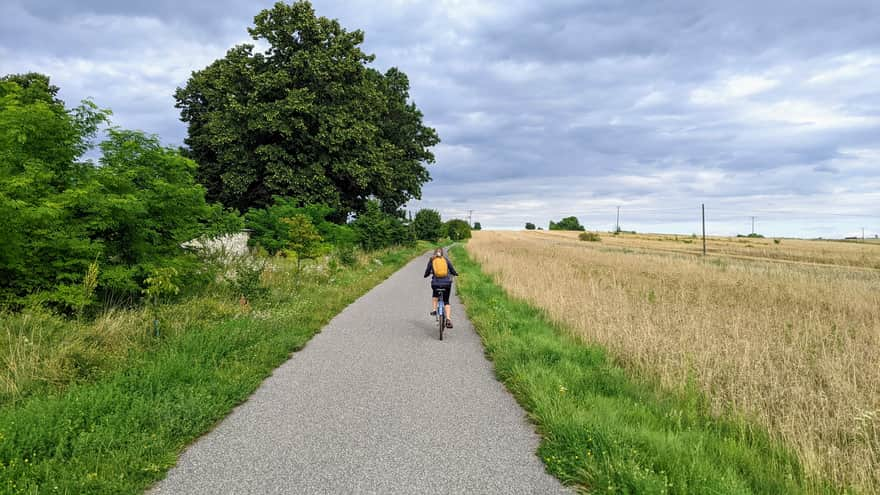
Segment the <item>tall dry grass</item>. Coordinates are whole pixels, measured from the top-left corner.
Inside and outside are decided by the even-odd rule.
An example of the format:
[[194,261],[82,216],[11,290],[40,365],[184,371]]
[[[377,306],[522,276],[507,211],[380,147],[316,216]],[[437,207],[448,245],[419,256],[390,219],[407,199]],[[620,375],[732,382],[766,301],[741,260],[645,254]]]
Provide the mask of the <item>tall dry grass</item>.
[[511,293],[547,310],[552,317],[569,325],[585,340],[602,344],[634,372],[674,389],[693,379],[708,394],[717,412],[749,415],[794,447],[811,473],[869,493],[880,493],[880,271],[723,258],[704,260],[698,257],[666,253],[632,252],[607,247],[606,236],[601,243],[589,243],[535,232],[475,232],[466,249]]
[[[782,238],[759,238],[707,237],[707,253],[711,256],[725,256],[749,259],[768,259],[800,263],[825,264],[876,269],[880,269],[880,242],[851,242],[820,240],[809,240]],[[702,238],[684,235],[654,234],[637,234],[621,233],[616,235],[602,234],[604,245],[656,251],[688,253],[695,255],[702,254]],[[577,232],[553,231],[540,231],[531,234],[557,238],[576,239]]]

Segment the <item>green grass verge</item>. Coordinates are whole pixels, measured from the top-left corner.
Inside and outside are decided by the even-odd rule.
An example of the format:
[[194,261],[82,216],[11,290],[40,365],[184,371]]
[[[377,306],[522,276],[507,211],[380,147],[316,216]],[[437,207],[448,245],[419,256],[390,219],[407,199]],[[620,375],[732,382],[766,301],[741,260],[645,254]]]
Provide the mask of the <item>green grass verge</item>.
[[832,493],[837,490],[808,479],[793,452],[772,440],[764,431],[747,421],[713,417],[704,396],[692,387],[681,393],[665,392],[655,385],[634,380],[600,347],[583,344],[551,321],[543,312],[509,296],[485,274],[460,245],[451,250],[459,273],[458,292],[495,368],[496,374],[528,413],[543,437],[538,453],[549,471],[563,482],[592,493],[671,494]]
[[93,382],[76,382],[55,393],[39,393],[0,408],[0,493],[124,494],[141,492],[174,465],[182,448],[209,429],[246,398],[292,352],[299,349],[338,312],[430,246],[421,242],[417,247],[388,251],[365,266],[306,281],[277,297],[267,309],[257,305],[249,316],[204,324],[194,323],[183,331],[163,337],[161,342],[129,358],[123,365],[97,377]]

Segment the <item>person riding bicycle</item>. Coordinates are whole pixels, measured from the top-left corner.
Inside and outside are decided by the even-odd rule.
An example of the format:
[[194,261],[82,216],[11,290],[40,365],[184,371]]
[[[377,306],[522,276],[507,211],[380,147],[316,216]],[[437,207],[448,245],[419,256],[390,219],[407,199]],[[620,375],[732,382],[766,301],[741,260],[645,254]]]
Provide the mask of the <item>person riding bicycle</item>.
[[[430,314],[433,316],[437,314],[438,304],[440,296],[439,289],[444,289],[444,310],[446,317],[446,324],[447,328],[453,328],[449,298],[451,293],[452,281],[452,276],[458,276],[450,260],[445,256],[442,248],[436,248],[427,264],[423,279],[431,275],[432,277],[431,283],[433,310]],[[445,264],[446,273],[443,273]]]

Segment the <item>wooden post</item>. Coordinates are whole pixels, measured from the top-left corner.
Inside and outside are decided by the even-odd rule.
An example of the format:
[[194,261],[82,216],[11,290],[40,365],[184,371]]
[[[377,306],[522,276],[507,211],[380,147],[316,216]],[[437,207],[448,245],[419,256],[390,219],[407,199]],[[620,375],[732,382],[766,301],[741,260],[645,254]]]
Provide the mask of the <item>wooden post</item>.
[[706,254],[706,243],[705,210],[705,204],[702,204],[702,226],[703,248],[703,256],[707,255]]

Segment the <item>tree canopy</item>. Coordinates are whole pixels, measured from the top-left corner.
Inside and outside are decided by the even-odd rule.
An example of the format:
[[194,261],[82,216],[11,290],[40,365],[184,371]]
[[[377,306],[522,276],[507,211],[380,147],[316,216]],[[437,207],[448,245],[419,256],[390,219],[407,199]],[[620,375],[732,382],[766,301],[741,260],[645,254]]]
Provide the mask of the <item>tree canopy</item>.
[[444,231],[446,236],[453,241],[458,241],[471,238],[471,228],[465,220],[457,219],[448,220],[444,225]]
[[562,219],[558,222],[549,221],[549,230],[581,231],[583,231],[586,229],[579,222],[579,220],[574,216],[570,216]]
[[413,220],[412,225],[415,235],[417,239],[435,242],[443,235],[443,223],[441,219],[441,215],[436,210],[430,209],[420,209],[416,214]]
[[178,89],[175,95],[182,120],[188,124],[188,152],[199,164],[198,178],[208,191],[208,197],[240,210],[271,205],[273,195],[287,196],[301,204],[324,204],[333,209],[336,221],[345,221],[351,213],[365,212],[368,200],[376,199],[387,214],[395,212],[410,199],[421,197],[421,186],[431,178],[424,164],[435,161],[430,148],[440,142],[435,130],[423,124],[421,111],[409,99],[408,76],[394,67],[383,73],[367,66],[375,58],[359,49],[365,36],[361,30],[347,31],[335,20],[317,16],[309,1],[298,1],[290,5],[280,2],[258,14],[249,32],[253,39],[269,46],[260,52],[251,44],[238,45],[204,69],[194,72],[184,87]]

